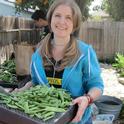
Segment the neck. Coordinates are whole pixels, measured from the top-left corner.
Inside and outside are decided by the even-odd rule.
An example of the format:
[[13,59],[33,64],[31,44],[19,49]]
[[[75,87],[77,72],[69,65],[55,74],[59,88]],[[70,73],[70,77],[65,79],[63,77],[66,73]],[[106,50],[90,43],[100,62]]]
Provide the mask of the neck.
[[58,61],[58,60],[62,59],[64,55],[64,51],[70,40],[70,37],[65,39],[63,38],[58,38],[54,37],[54,39],[52,41],[52,47],[53,45],[52,54],[53,58]]
[[69,43],[70,39],[70,37],[66,38],[58,38],[54,37],[53,42],[52,41],[53,46],[65,46]]

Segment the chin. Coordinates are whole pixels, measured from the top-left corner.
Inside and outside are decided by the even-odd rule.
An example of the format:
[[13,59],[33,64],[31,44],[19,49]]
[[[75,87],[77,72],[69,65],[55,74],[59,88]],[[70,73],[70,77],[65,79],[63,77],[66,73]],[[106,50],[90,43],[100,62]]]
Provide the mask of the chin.
[[69,37],[66,35],[67,36],[64,35],[56,35],[57,37],[62,38]]
[[53,33],[58,37],[67,37],[68,36],[66,32],[66,34],[61,32],[56,32],[58,33]]

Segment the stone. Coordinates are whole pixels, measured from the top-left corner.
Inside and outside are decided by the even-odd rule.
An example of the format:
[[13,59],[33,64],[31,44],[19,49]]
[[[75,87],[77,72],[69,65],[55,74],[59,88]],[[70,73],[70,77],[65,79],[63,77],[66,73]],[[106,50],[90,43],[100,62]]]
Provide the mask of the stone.
[[123,77],[119,77],[118,80],[120,83],[124,85],[124,78]]

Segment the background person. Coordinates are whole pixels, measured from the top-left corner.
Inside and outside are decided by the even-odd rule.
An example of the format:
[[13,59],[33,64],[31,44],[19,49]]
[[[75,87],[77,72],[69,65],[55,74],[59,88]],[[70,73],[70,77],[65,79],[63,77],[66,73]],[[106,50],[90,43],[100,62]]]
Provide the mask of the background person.
[[81,19],[81,14],[80,10],[78,6],[74,1],[75,0],[55,0],[53,4],[51,6],[47,14],[47,20],[52,32],[47,35],[43,40],[39,47],[33,55],[32,58],[31,67],[31,71],[32,81],[26,84],[23,88],[18,90],[19,91],[25,90],[26,89],[32,86],[41,84],[42,85],[52,86],[66,89],[71,95],[74,100],[73,99],[73,104],[78,104],[78,110],[76,115],[72,121],[73,122],[77,124],[92,124],[91,113],[91,108],[90,104],[100,97],[102,95],[103,89],[104,88],[103,81],[100,75],[101,72],[99,64],[97,59],[96,54],[92,47],[84,42],[85,41],[77,40],[72,34],[80,27]]
[[50,31],[49,30],[48,23],[46,19],[46,13],[42,10],[36,10],[32,15],[31,17],[34,21],[34,28],[41,29],[42,31],[43,33],[44,31],[44,36],[46,36]]

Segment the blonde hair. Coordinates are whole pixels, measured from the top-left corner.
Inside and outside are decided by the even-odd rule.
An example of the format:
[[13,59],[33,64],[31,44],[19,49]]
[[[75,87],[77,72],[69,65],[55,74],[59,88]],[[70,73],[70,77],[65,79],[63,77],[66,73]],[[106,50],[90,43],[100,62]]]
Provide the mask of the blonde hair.
[[[48,13],[47,14],[47,19],[49,27],[51,24],[51,20],[54,10],[60,5],[65,5],[69,6],[72,10],[73,14],[73,32],[77,30],[80,26],[81,22],[81,14],[80,10],[78,6],[75,2],[74,0],[55,0],[49,9]],[[71,35],[70,37],[70,41],[65,50],[63,59],[62,60],[59,69],[58,67],[58,71],[59,71],[65,68],[65,67],[73,65],[79,57],[80,53],[77,45],[77,41],[76,38]],[[51,58],[52,58],[51,52],[52,48],[51,41],[52,37],[52,33],[49,33],[43,40],[41,45],[40,47],[40,51],[43,58],[43,61],[44,67],[47,67],[51,65],[51,64],[48,59]]]

